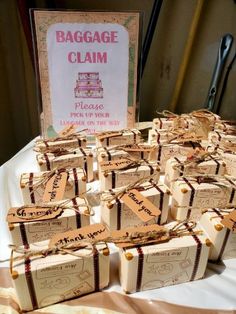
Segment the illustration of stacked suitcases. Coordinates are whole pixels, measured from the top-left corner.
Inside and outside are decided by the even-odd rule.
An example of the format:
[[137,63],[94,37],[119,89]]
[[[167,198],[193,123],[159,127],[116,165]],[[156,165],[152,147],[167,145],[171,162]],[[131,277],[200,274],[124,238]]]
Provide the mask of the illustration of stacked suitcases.
[[78,74],[78,78],[76,81],[76,86],[74,90],[75,96],[77,98],[103,98],[103,92],[102,83],[100,79],[99,78],[99,72],[79,72]]

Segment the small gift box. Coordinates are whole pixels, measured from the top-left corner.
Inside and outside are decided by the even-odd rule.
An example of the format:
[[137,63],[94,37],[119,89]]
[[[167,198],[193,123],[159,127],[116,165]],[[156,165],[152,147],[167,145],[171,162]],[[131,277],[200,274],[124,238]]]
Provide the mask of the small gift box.
[[223,176],[225,177],[202,177],[204,176],[193,177],[181,177],[176,180],[173,184],[171,190],[174,199],[180,207],[194,207],[199,208],[220,207],[224,207],[230,205],[236,205],[236,197],[235,193],[236,187],[236,182],[235,178]]
[[133,144],[140,143],[141,139],[141,134],[139,130],[135,129],[125,129],[127,130],[113,131],[109,131],[100,133],[96,135],[96,146],[99,147],[103,147],[120,145]]
[[153,121],[153,129],[156,130],[163,129],[168,130],[172,128],[173,128],[174,124],[174,121],[175,117],[172,117],[168,118],[154,118]]
[[63,138],[51,139],[46,140],[42,139],[36,140],[35,145],[35,151],[37,151],[43,153],[53,151],[60,149],[75,149],[79,147],[81,147],[85,148],[87,144],[87,140],[85,135],[79,134],[67,139]]
[[156,144],[160,144],[167,143],[174,139],[177,136],[173,134],[173,133],[168,130],[160,130],[150,129],[148,133],[148,143],[151,145]]
[[210,133],[209,131],[208,138],[209,144],[218,145],[222,146],[223,145],[226,143],[232,143],[236,144],[236,131],[227,131],[223,132],[219,131],[211,131]]
[[101,187],[101,191],[112,189],[128,185],[146,177],[152,177],[156,182],[159,180],[160,174],[160,169],[158,163],[154,162],[148,162],[144,160],[138,161],[130,159],[118,159],[120,160],[111,161],[100,164],[101,168],[101,174],[100,179]]
[[170,187],[174,181],[179,177],[185,175],[195,175],[200,174],[198,175],[204,174],[203,175],[207,174],[212,175],[224,175],[226,170],[226,164],[219,155],[213,154],[212,155],[204,151],[200,152],[184,157],[177,157],[171,158],[166,162],[165,175],[165,184]]
[[162,144],[157,146],[157,155],[156,160],[160,163],[161,171],[162,172],[166,171],[165,170],[167,160],[173,157],[177,157],[186,156],[190,154],[193,154],[196,148],[198,149],[202,149],[201,145],[197,142],[193,142],[189,141],[191,142],[180,143]]
[[[50,191],[51,196],[47,201],[53,201],[64,199],[71,199],[77,196],[81,195],[86,192],[86,176],[85,171],[81,168],[72,168],[70,169],[59,169],[54,171],[50,171],[34,173],[22,173],[20,180],[20,186],[22,193],[24,204],[32,204],[41,203],[45,202],[44,198],[47,185],[48,184],[50,185],[52,178],[53,178],[52,186],[50,187]],[[63,189],[59,189],[60,181],[62,177],[61,173],[66,173],[66,177],[65,182],[65,187],[63,184]],[[58,190],[62,191],[60,199],[56,199],[54,197]]]
[[93,170],[93,152],[89,149],[80,148],[73,150],[60,150],[49,152],[50,153],[38,154],[36,157],[41,171],[46,171],[53,170],[59,168],[65,168],[69,167],[69,168],[73,167],[75,168],[80,167],[84,169],[86,173],[88,182],[92,181],[94,179]]
[[101,169],[100,164],[106,161],[116,160],[125,158],[144,159],[150,161],[156,161],[157,150],[157,146],[144,143],[138,143],[140,144],[126,145],[122,145],[115,147],[102,147],[98,149],[97,158],[98,162],[99,178],[101,175]]
[[226,173],[231,176],[236,177],[236,152],[232,151],[226,151],[221,153],[222,158],[224,161],[226,165]]
[[202,209],[199,207],[195,207],[179,206],[177,202],[172,198],[171,203],[171,207],[170,211],[172,219],[176,220],[177,221],[182,221],[186,219],[190,219],[197,222],[199,221],[202,215]]
[[184,225],[185,231],[185,236],[172,236],[171,228],[169,231],[169,241],[163,241],[159,243],[142,245],[132,248],[126,248],[120,249],[120,280],[123,290],[127,293],[131,293],[145,290],[154,289],[166,286],[182,283],[199,279],[203,277],[205,272],[208,258],[210,242],[198,227],[192,228],[187,223]]
[[94,245],[89,252],[87,249],[71,250],[71,252],[62,250],[51,250],[47,248],[47,243],[42,242],[30,245],[25,255],[14,253],[12,260],[12,265],[11,274],[16,292],[18,296],[19,304],[22,311],[29,311],[44,307],[49,305],[89,293],[98,291],[108,285],[109,281],[109,250],[105,244]]
[[[106,191],[102,194],[101,201],[101,221],[111,230],[119,230],[123,228],[140,225],[157,223],[160,224],[166,223],[168,215],[169,198],[170,192],[168,188],[163,183],[156,183],[152,180],[141,184],[135,185],[131,189],[127,190],[122,189],[122,188]],[[144,209],[148,213],[147,217],[142,215]],[[126,198],[131,191],[131,198]],[[135,208],[136,203],[139,207]],[[141,209],[143,205],[145,208]]]
[[70,200],[56,202],[49,204],[45,204],[40,206],[30,205],[15,208],[11,208],[8,212],[7,219],[12,241],[15,245],[24,245],[49,239],[56,233],[64,232],[89,225],[90,223],[90,216],[92,213],[88,204],[83,198],[76,197]]
[[229,131],[236,130],[236,121],[224,120],[220,120],[216,122],[214,126],[214,130],[216,131],[225,132]]
[[209,256],[209,260],[218,262],[222,259],[236,258],[236,235],[235,230],[232,230],[223,224],[223,219],[227,219],[227,216],[234,215],[234,219],[230,218],[235,222],[235,208],[226,210],[215,208],[211,209],[208,209],[202,216],[199,222],[201,226],[207,234],[212,244]]

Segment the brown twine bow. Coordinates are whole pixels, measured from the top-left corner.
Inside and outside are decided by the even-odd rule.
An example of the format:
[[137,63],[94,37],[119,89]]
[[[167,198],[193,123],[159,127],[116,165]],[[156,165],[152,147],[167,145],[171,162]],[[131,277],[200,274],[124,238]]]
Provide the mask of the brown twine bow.
[[182,167],[195,168],[201,163],[207,161],[216,160],[220,160],[220,158],[219,156],[212,158],[210,157],[219,154],[216,152],[207,152],[202,150],[196,149],[195,150],[191,155],[187,156],[187,159],[183,161],[178,162],[178,164],[174,165],[174,169],[181,171],[181,169]]
[[[15,215],[23,220],[30,221],[39,220],[44,217],[51,213],[53,213],[59,211],[58,215],[52,218],[59,218],[66,209],[75,211],[77,213],[81,214],[80,210],[78,209],[81,207],[86,207],[87,211],[83,212],[82,214],[86,216],[92,216],[94,215],[94,211],[93,211],[91,206],[88,203],[87,199],[84,196],[83,198],[85,202],[84,204],[73,204],[69,205],[69,203],[71,203],[74,198],[70,199],[64,201],[59,204],[38,204],[36,205],[32,204],[28,205],[24,205],[18,208],[17,207],[16,213]],[[24,209],[30,209],[28,208],[47,209],[48,209],[48,211],[44,211],[39,215],[29,217],[25,217],[20,214],[20,211]]]
[[122,135],[126,132],[132,130],[130,129],[121,129],[123,130],[111,131],[105,131],[97,133],[95,133],[95,136],[98,138],[106,138],[117,137]]
[[[39,144],[47,144],[51,142],[54,142],[68,140],[72,140],[77,139],[81,137],[85,136],[85,132],[89,129],[82,129],[84,130],[74,132],[70,134],[63,136],[58,136],[54,138],[46,139],[37,139],[36,141],[36,145]],[[40,149],[36,147],[33,149],[36,151],[40,151]]]
[[[191,181],[195,182],[199,184],[204,184],[202,183],[209,184],[213,184],[217,186],[219,186],[226,189],[230,186],[230,187],[234,188],[236,187],[236,183],[235,185],[226,179],[233,180],[236,178],[227,175],[221,176],[223,175],[203,175],[205,174],[199,175],[193,175],[189,174],[191,175],[185,175],[184,178],[187,178],[191,183]],[[182,177],[181,177],[178,178],[171,181],[174,182],[181,180],[185,185],[186,183]]]
[[56,168],[54,169],[46,172],[42,174],[40,179],[36,182],[31,184],[30,180],[29,180],[25,182],[28,186],[30,183],[30,188],[32,188],[32,191],[29,193],[31,194],[35,192],[38,188],[42,186],[45,187],[45,186],[50,179],[56,174],[61,174],[59,173],[66,172],[67,174],[67,180],[68,180],[70,173],[70,169],[68,168]]
[[[224,217],[231,213],[233,209],[234,211],[236,208],[229,205],[227,206],[228,205],[224,206],[224,208],[217,208],[217,212],[218,210],[220,214]],[[202,209],[202,214],[209,212],[210,213],[214,213],[216,212],[212,209]],[[218,215],[210,217],[210,221],[211,220],[218,218],[222,218],[218,216],[220,215]]]
[[[170,229],[166,229],[164,228],[158,231],[138,232],[132,232],[126,231],[123,236],[115,237],[109,236],[99,240],[95,239],[89,239],[81,240],[77,241],[72,244],[66,244],[55,246],[45,249],[41,250],[37,250],[27,249],[20,246],[10,245],[8,246],[11,248],[10,267],[11,274],[13,267],[13,262],[28,259],[34,257],[45,257],[50,255],[61,254],[69,254],[78,257],[86,257],[92,254],[94,250],[95,245],[103,244],[106,245],[109,243],[119,244],[124,243],[134,245],[132,246],[148,244],[152,242],[159,243],[164,241],[168,241],[173,238],[194,235],[201,235],[203,231],[199,230],[193,231],[196,226],[196,222],[191,221],[187,219],[186,220],[179,222]],[[74,252],[83,249],[88,250],[88,254],[80,253]],[[15,257],[13,256],[14,252],[15,252],[21,255]]]

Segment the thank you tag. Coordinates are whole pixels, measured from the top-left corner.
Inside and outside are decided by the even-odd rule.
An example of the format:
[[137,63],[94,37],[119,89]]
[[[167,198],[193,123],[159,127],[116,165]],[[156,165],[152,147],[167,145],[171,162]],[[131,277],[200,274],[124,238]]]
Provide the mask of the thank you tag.
[[62,213],[63,209],[59,207],[46,207],[48,208],[42,207],[35,207],[31,206],[33,207],[20,207],[12,208],[8,211],[7,218],[7,222],[10,223],[18,223],[23,222],[38,221],[51,219],[56,218]]
[[76,132],[76,128],[75,125],[69,125],[67,126],[60,131],[59,134],[60,137],[65,137],[70,135]]
[[89,241],[90,240],[95,241],[104,239],[109,236],[109,233],[106,228],[103,224],[94,224],[88,226],[70,231],[63,233],[57,234],[50,239],[49,247],[57,246],[61,246],[72,245],[76,243]]
[[124,147],[122,147],[122,151],[123,150],[127,152],[150,152],[154,150],[155,148],[154,146],[148,145],[143,146],[145,145],[140,146],[142,145],[128,145]]
[[139,192],[135,189],[131,189],[122,196],[121,199],[143,222],[147,222],[152,219],[155,218],[161,214],[161,211],[151,202]]
[[229,229],[234,233],[236,233],[236,210],[233,211],[222,219],[221,222],[225,227]]
[[65,189],[68,175],[66,171],[61,171],[63,172],[56,173],[47,181],[43,197],[43,202],[47,203],[48,202],[55,201],[59,201],[63,199]]
[[131,238],[136,238],[136,243],[132,243],[132,239],[128,242],[117,241],[116,246],[120,247],[121,248],[130,247],[134,246],[138,244],[143,244],[161,242],[169,240],[167,233],[167,230],[162,226],[160,226],[156,224],[152,225],[133,227],[127,228],[120,230],[116,230],[111,232],[111,238],[116,239],[122,238],[126,239]]
[[121,132],[111,131],[109,132],[103,132],[99,134],[97,134],[97,138],[100,140],[102,140],[106,138],[117,137],[117,136],[121,136],[122,134]]
[[125,168],[135,162],[133,161],[135,160],[125,158],[121,158],[121,159],[114,160],[101,162],[100,165],[102,171],[118,170],[121,169]]

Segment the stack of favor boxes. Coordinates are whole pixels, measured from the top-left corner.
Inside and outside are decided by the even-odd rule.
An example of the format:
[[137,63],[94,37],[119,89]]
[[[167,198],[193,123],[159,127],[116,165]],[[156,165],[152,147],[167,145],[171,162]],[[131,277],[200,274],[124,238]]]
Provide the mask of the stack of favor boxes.
[[[9,209],[7,220],[14,247],[11,263],[11,273],[22,310],[31,310],[105,288],[109,285],[109,241],[112,242],[112,237],[106,235],[118,230],[127,230],[135,227],[135,237],[145,228],[157,225],[164,226],[167,235],[165,241],[145,241],[140,239],[140,243],[132,245],[132,241],[126,246],[119,248],[120,270],[120,283],[123,290],[128,293],[157,288],[199,279],[204,276],[208,260],[217,262],[223,259],[236,257],[236,236],[234,232],[236,197],[236,177],[234,173],[236,162],[236,133],[232,122],[222,120],[218,116],[203,110],[178,116],[169,113],[168,117],[154,119],[146,143],[142,138],[141,132],[137,129],[130,129],[103,132],[96,135],[96,143],[91,149],[87,145],[86,134],[76,133],[73,128],[68,127],[56,138],[48,140],[38,140],[35,145],[39,169],[37,173],[23,173],[19,183],[25,204],[20,207]],[[95,195],[98,200],[100,221],[95,222],[92,218],[98,207],[94,207],[87,195],[89,188],[98,180],[100,191]],[[73,241],[78,242],[72,250],[60,250],[50,247],[51,238],[58,237],[62,243]],[[79,242],[87,239],[100,239],[88,249]]]

